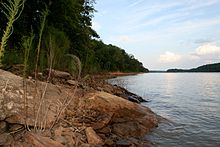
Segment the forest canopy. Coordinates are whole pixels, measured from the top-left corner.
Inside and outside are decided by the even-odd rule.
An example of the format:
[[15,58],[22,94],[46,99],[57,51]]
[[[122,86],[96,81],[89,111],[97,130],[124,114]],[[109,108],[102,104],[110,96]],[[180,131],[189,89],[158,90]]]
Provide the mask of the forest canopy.
[[[33,63],[37,62],[36,55],[39,50],[39,63],[40,70],[43,70],[49,66],[49,62],[48,59],[52,56],[54,60],[53,64],[53,68],[63,70],[65,70],[68,65],[68,61],[67,54],[72,54],[78,57],[82,64],[83,73],[90,73],[108,71],[135,72],[147,72],[148,70],[132,55],[127,54],[124,50],[116,46],[103,43],[96,31],[92,29],[92,21],[93,15],[96,11],[94,7],[96,1],[92,0],[25,0],[24,7],[22,12],[18,19],[13,23],[13,31],[7,42],[2,60],[4,67],[7,68],[15,64],[22,64],[25,58],[25,53],[28,47],[29,52],[28,61],[28,68],[30,71],[34,69]],[[8,20],[4,12],[8,12],[3,5],[9,3],[8,0],[0,0],[1,3],[0,8],[0,38],[3,35],[7,25]],[[27,41],[31,39],[31,44],[27,45]]]

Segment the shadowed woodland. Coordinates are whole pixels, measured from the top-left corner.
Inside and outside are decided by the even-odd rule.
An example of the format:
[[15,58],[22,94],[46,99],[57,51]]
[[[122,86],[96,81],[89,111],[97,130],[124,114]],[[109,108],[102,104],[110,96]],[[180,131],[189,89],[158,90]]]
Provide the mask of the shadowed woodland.
[[[16,64],[24,64],[24,60],[26,57],[27,71],[29,73],[35,69],[35,63],[39,67],[38,70],[42,71],[51,64],[49,59],[53,58],[52,65],[54,69],[65,70],[69,69],[70,63],[69,58],[65,56],[68,54],[72,54],[78,57],[82,64],[82,69],[83,73],[92,73],[112,71],[131,72],[144,72],[148,71],[134,56],[127,53],[122,49],[113,45],[108,45],[102,42],[95,30],[92,29],[92,22],[93,14],[97,13],[94,7],[96,1],[92,0],[35,0],[20,1],[25,3],[19,8],[9,32],[7,40],[4,45],[4,49],[1,54],[3,68],[8,69],[12,68]],[[1,0],[0,25],[0,38],[4,34],[9,21],[10,9],[8,9],[7,5],[11,6],[9,0]]]

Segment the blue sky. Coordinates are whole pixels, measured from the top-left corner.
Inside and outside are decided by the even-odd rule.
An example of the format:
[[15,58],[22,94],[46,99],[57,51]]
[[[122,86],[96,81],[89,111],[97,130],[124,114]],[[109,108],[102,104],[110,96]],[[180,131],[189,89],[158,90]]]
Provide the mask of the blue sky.
[[220,62],[220,0],[142,0],[96,0],[95,8],[97,11],[93,19],[93,27],[100,36],[103,42],[107,44],[114,44],[124,49],[127,53],[132,54],[150,70],[163,70],[171,68],[190,68],[209,63]]

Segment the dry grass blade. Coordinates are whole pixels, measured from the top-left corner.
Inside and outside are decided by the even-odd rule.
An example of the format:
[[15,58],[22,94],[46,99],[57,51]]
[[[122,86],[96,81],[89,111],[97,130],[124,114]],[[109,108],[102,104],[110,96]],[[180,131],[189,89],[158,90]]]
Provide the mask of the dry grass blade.
[[37,131],[37,123],[39,122],[38,118],[39,120],[40,111],[41,111],[45,96],[49,82],[50,76],[51,78],[52,67],[50,67],[49,73],[46,84],[44,88],[44,90],[40,99],[40,104],[39,104],[37,112],[34,126],[34,130]]
[[[59,111],[55,120],[51,126],[49,130],[51,131],[51,130],[58,121],[60,118],[60,116],[62,113],[69,105],[72,101],[75,96],[77,89],[78,85],[76,84],[73,89],[73,92],[71,97],[69,99],[69,95],[68,98],[67,96],[63,103],[61,109]],[[79,80],[81,75],[81,63],[80,59],[76,56],[71,54],[67,54],[67,56],[71,57],[72,60],[75,61],[75,64],[74,64],[78,69],[77,79]]]

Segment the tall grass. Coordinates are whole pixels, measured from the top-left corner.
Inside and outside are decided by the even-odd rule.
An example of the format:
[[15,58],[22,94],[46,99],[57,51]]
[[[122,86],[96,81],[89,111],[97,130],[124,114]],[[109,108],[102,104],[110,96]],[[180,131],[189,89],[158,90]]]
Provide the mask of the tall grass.
[[[51,126],[49,130],[51,130],[59,120],[60,118],[60,116],[65,109],[67,109],[67,108],[73,100],[75,96],[77,90],[78,84],[77,84],[73,87],[73,91],[70,97],[69,96],[65,98],[64,102],[61,105],[57,114],[57,116],[55,120]],[[80,59],[77,56],[70,54],[65,55],[71,58],[69,59],[72,61],[70,65],[72,65],[72,69],[75,69],[71,71],[70,71],[73,76],[77,70],[77,80],[80,80],[82,67],[81,68],[81,63]]]
[[23,76],[23,87],[24,95],[23,93],[24,102],[25,124],[26,128],[29,129],[27,122],[28,114],[28,106],[27,91],[27,81],[26,79],[27,75],[28,63],[29,59],[30,51],[33,47],[32,42],[33,44],[34,35],[32,32],[30,36],[27,36],[23,37],[22,42],[23,42],[22,45],[24,49],[24,61]]
[[5,30],[1,41],[0,56],[0,66],[2,66],[2,59],[4,55],[5,47],[9,38],[13,32],[13,24],[20,16],[24,8],[24,6],[25,0],[10,0],[6,3],[1,2],[3,3],[1,3],[3,6],[5,10],[2,10],[2,11],[5,15],[8,20],[8,22]]
[[[46,31],[45,31],[42,44],[43,44],[43,49],[47,52],[47,56],[49,57],[52,55],[54,59],[53,60],[53,67],[57,69],[65,69],[65,60],[64,56],[70,47],[70,43],[69,39],[66,34],[62,31],[52,26],[47,26]],[[48,59],[48,65],[50,65],[50,61],[49,60],[51,58],[46,58]]]
[[47,6],[46,9],[42,12],[41,23],[40,29],[38,42],[37,49],[37,56],[35,66],[35,79],[37,79],[38,68],[39,56],[40,56],[41,44],[43,32],[46,24],[46,19],[48,15],[49,12]]
[[[47,115],[50,110],[50,106],[52,103],[48,105],[46,99],[46,95],[51,76],[52,70],[55,64],[62,65],[58,62],[65,60],[65,51],[69,46],[70,42],[63,32],[56,29],[52,29],[49,33],[46,47],[48,52],[49,50],[47,57],[48,61],[49,73],[45,84],[42,91],[39,95],[39,86],[43,86],[43,84],[37,84],[38,80],[37,78],[38,72],[38,66],[42,43],[43,33],[45,29],[46,21],[49,12],[47,8],[42,13],[42,15],[40,28],[37,46],[37,49],[33,44],[35,36],[32,32],[29,36],[22,38],[23,43],[22,45],[24,49],[24,58],[23,65],[24,63],[23,74],[23,88],[24,92],[23,96],[24,100],[25,125],[27,130],[30,130],[27,121],[28,117],[28,113],[29,109],[33,110],[35,120],[34,121],[34,127],[33,125],[35,131],[44,131],[46,127],[47,121]],[[24,7],[25,0],[10,0],[6,3],[1,3],[5,9],[3,12],[6,16],[8,18],[8,22],[2,38],[0,54],[0,65],[1,63],[1,59],[4,55],[5,47],[8,39],[13,32],[13,23],[18,19],[22,12]],[[27,71],[29,67],[30,51],[34,48],[36,48],[35,76],[35,86],[34,103],[33,107],[29,108],[27,96],[28,88],[27,79]],[[82,67],[80,59],[76,55],[67,54],[66,56],[70,57],[70,71],[73,76],[78,80],[80,79]],[[75,96],[77,89],[77,84],[73,87],[73,91],[70,96],[65,97],[63,102],[60,106],[56,116],[55,120],[51,126],[50,131],[59,120],[62,113],[67,107],[71,102]]]
[[80,59],[76,56],[72,54],[68,54],[65,56],[70,57],[71,60],[70,61],[69,69],[72,76],[76,78],[75,79],[79,80],[81,76],[82,69],[82,65]]

